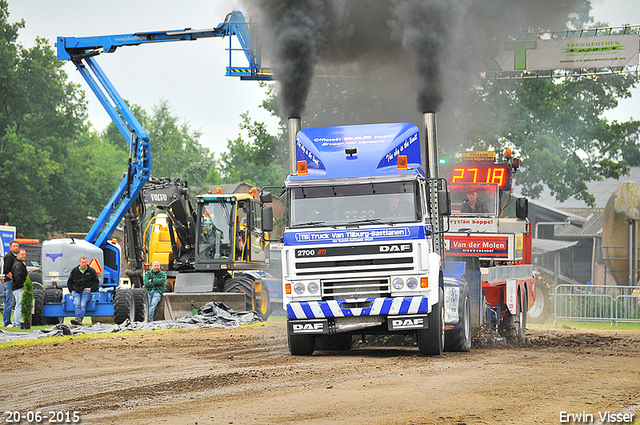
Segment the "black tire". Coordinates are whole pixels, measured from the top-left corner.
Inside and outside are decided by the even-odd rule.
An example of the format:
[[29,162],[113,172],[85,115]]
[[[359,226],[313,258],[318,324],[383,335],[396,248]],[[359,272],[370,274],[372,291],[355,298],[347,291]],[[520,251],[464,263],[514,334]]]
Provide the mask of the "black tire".
[[253,302],[253,291],[254,285],[253,280],[246,277],[238,277],[230,279],[224,282],[223,288],[223,292],[230,293],[245,293],[245,311],[254,311]]
[[42,273],[41,269],[37,269],[28,273],[34,285],[34,289],[37,284],[39,284],[44,290],[44,286],[41,285],[42,279]]
[[134,288],[131,290],[132,292],[135,306],[134,321],[139,322],[143,322],[148,321],[149,311],[149,302],[147,293],[146,289],[142,288]]
[[527,319],[529,323],[543,324],[549,316],[551,310],[550,289],[545,281],[537,281],[536,284],[535,301],[529,309],[527,313],[528,317]]
[[[521,305],[520,294],[518,293],[516,308],[516,314],[503,317],[499,326],[499,334],[505,337],[509,342],[520,342],[524,341],[526,328],[526,311],[524,313]],[[524,302],[527,302],[526,293]]]
[[[63,297],[63,293],[62,289],[52,288],[46,288],[44,294],[44,304],[54,303],[58,303],[62,302]],[[43,320],[45,325],[56,325],[64,322],[64,317],[44,317]]]
[[446,332],[445,341],[445,351],[456,352],[469,352],[471,348],[471,308],[470,293],[467,284],[463,281],[461,284],[461,295],[458,308],[459,320],[459,324],[458,328]]
[[32,326],[39,326],[44,325],[43,308],[44,303],[45,299],[45,291],[41,288],[38,287],[33,289],[34,306],[34,310],[32,316]]
[[268,318],[272,312],[270,296],[266,282],[262,281],[262,288],[258,296],[255,301],[256,306],[256,310],[259,316],[263,321],[267,321]]
[[169,292],[173,292],[173,288],[171,282],[172,281],[166,280],[164,283],[164,291],[165,293]]
[[349,333],[339,333],[339,334],[327,336],[320,336],[316,337],[315,342],[315,349],[318,350],[341,351],[348,351],[352,348],[353,342],[353,336]]
[[428,328],[416,331],[418,346],[420,353],[424,355],[441,355],[444,349],[445,340],[444,297],[444,293],[442,287],[439,288],[439,301],[433,306],[432,311],[428,316]]
[[293,335],[288,332],[288,346],[289,350],[292,355],[312,355],[315,350],[315,341],[316,337],[313,335]]
[[517,313],[514,317],[515,339],[518,342],[523,342],[526,336],[527,314],[526,307],[528,304],[528,295],[526,290],[522,298],[518,297],[517,309]]
[[119,325],[123,323],[127,320],[132,320],[135,316],[135,304],[132,289],[117,289],[114,298],[114,322]]

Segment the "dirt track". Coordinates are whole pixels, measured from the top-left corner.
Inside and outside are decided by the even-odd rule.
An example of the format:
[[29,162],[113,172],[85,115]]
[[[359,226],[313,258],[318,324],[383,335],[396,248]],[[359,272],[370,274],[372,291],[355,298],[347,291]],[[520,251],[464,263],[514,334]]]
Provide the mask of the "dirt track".
[[422,357],[414,347],[357,347],[349,352],[317,352],[311,357],[292,357],[287,352],[285,323],[281,321],[231,330],[200,330],[113,336],[83,340],[76,339],[55,344],[3,348],[0,352],[4,360],[0,366],[1,411],[78,411],[83,424],[223,424],[274,423],[326,424],[337,423],[362,424],[559,424],[561,412],[592,414],[597,421],[599,412],[617,413],[640,402],[640,334],[616,330],[588,333],[573,330],[536,328],[528,330],[529,341],[524,345],[475,348],[469,353],[447,353],[440,357]]

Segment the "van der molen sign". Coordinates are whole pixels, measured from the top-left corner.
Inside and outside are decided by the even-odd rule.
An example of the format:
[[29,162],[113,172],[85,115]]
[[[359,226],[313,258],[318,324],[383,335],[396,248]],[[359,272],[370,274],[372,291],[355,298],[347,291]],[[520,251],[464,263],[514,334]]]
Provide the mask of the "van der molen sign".
[[572,38],[566,39],[507,41],[495,51],[496,54],[492,57],[485,59],[485,65],[489,71],[514,71],[595,68],[634,66],[639,65],[639,45],[640,39],[638,34]]

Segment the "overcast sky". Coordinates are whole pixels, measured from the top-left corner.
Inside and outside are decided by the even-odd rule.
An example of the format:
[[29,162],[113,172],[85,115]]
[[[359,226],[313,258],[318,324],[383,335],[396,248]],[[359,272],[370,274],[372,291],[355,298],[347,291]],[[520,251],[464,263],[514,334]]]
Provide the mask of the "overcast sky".
[[[103,54],[97,60],[123,98],[141,106],[148,111],[162,99],[167,99],[174,109],[174,113],[189,123],[192,129],[202,131],[201,143],[218,154],[225,151],[227,140],[239,136],[238,123],[242,112],[249,111],[252,118],[265,121],[275,130],[275,120],[258,107],[265,96],[265,90],[255,82],[224,76],[228,60],[228,39],[214,38],[187,42],[163,43],[120,48],[114,54]],[[214,27],[223,22],[227,13],[240,8],[239,2],[232,0],[41,0],[9,0],[9,22],[25,19],[25,28],[20,31],[19,42],[28,47],[32,47],[36,36],[47,38],[53,46],[58,36],[80,37],[190,28],[201,29]],[[626,24],[640,24],[640,8],[637,0],[592,0],[596,20],[615,26]],[[65,69],[72,81],[79,83],[86,92],[89,103],[89,119],[96,129],[103,129],[111,120],[73,65],[67,62]],[[634,99],[622,100],[618,109],[606,115],[610,119],[627,120],[631,117],[640,118],[640,89],[634,89]]]

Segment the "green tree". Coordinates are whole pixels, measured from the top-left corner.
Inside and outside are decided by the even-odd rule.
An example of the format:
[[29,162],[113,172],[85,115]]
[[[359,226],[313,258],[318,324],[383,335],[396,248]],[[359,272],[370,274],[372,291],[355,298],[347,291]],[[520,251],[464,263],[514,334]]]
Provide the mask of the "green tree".
[[276,185],[281,185],[286,177],[286,168],[282,163],[281,157],[284,149],[282,144],[281,137],[271,135],[266,128],[265,124],[260,122],[251,122],[247,112],[242,117],[241,129],[247,131],[250,140],[246,141],[240,136],[234,140],[229,140],[227,146],[227,152],[222,153],[218,168],[223,183],[229,183],[243,181],[257,186]]
[[92,214],[95,208],[87,202],[87,194],[81,188],[100,192],[101,181],[89,181],[85,171],[86,163],[84,157],[78,158],[78,151],[82,146],[82,141],[90,132],[86,122],[86,103],[83,92],[75,85],[67,81],[67,76],[47,40],[37,38],[32,48],[28,49],[16,43],[19,29],[23,27],[24,22],[8,24],[8,8],[6,0],[0,0],[0,185],[3,189],[0,193],[0,221],[17,226],[19,234],[32,237],[45,238],[52,231],[87,231],[90,224],[86,217]]
[[[217,176],[213,183],[232,183],[243,181],[258,186],[275,186],[282,185],[288,172],[287,166],[289,153],[285,135],[286,122],[280,119],[278,134],[270,134],[264,122],[252,121],[247,112],[241,115],[242,121],[239,127],[248,133],[248,141],[241,136],[233,140],[229,140],[227,144],[227,151],[222,154],[220,160],[216,162]],[[278,116],[278,110],[277,93],[271,85],[262,85],[267,88],[267,97],[260,106],[270,112],[274,116]]]
[[585,201],[589,205],[594,205],[595,199],[587,190],[587,182],[610,177],[617,178],[628,172],[629,164],[637,160],[637,142],[638,122],[620,123],[609,123],[603,116],[604,111],[616,107],[619,99],[630,96],[630,89],[637,83],[638,77],[632,74],[597,76],[563,80],[547,78],[518,80],[487,80],[479,91],[474,94],[468,116],[473,122],[467,138],[458,146],[450,148],[450,152],[466,148],[503,150],[511,147],[522,160],[523,169],[516,174],[516,180],[523,188],[523,194],[536,198],[546,185],[557,200],[563,201],[572,196]]
[[214,166],[213,157],[207,148],[203,147],[199,140],[201,133],[190,128],[188,122],[181,122],[180,118],[176,116],[167,100],[162,100],[154,107],[145,127],[151,142],[152,164],[152,175],[156,177],[167,177],[174,178],[178,177],[189,182],[191,186],[201,187],[205,184],[210,168]]
[[[211,176],[215,165],[214,157],[207,148],[202,146],[199,140],[201,133],[191,129],[188,123],[176,115],[167,100],[160,100],[158,104],[154,105],[150,114],[138,105],[127,103],[136,118],[149,137],[151,146],[151,174],[155,177],[179,178],[188,181],[191,187],[203,187]],[[128,141],[124,139],[114,123],[110,123],[100,136],[104,141],[128,151]]]

